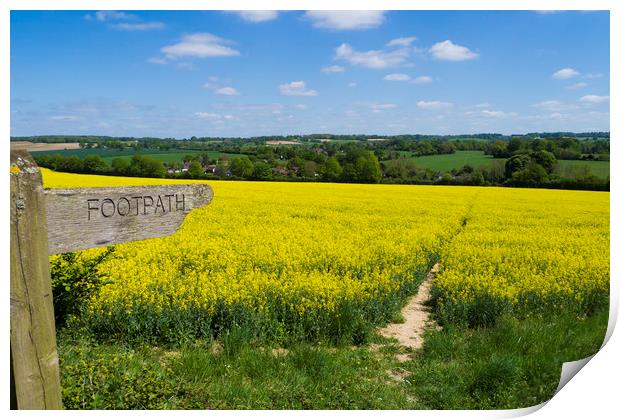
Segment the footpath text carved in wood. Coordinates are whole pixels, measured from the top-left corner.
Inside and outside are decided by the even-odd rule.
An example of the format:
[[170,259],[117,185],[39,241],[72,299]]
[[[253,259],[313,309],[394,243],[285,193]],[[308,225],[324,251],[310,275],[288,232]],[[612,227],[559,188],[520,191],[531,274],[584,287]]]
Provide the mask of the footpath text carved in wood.
[[49,253],[53,254],[170,235],[176,231],[188,213],[192,210],[207,205],[213,197],[212,189],[207,184],[188,184],[184,185],[65,189],[55,189],[45,190],[46,202],[47,225],[49,234]]

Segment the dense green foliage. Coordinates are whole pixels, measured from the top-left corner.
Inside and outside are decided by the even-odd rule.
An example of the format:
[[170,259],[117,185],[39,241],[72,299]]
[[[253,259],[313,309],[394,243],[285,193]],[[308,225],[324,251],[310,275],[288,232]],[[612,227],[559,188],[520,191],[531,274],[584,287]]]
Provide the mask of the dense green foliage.
[[58,255],[50,261],[55,318],[57,327],[63,327],[72,316],[79,316],[90,298],[103,285],[107,282],[106,276],[97,271],[98,265],[102,262],[114,251],[114,247],[108,247],[106,251],[91,257],[85,257],[80,253],[67,253]]
[[[75,150],[32,152],[40,165],[59,171],[130,176],[156,177],[302,181],[354,182],[366,183],[491,185],[604,190],[609,190],[609,133],[533,133],[523,136],[507,136],[488,134],[461,136],[433,136],[411,135],[391,136],[333,135],[279,136],[244,138],[191,138],[182,140],[149,138],[114,138],[91,136],[49,136],[11,139],[43,142],[79,141],[83,148]],[[276,144],[279,139],[296,144]]]

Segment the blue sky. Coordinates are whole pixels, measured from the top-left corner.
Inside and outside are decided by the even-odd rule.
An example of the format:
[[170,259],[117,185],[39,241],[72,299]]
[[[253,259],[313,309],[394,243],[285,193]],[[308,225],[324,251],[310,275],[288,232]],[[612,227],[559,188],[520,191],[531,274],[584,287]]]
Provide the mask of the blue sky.
[[609,131],[609,12],[449,11],[288,12],[154,11],[11,11],[11,135],[84,134],[122,136],[188,137],[193,136],[245,136],[322,133],[410,134],[519,133],[538,131]]

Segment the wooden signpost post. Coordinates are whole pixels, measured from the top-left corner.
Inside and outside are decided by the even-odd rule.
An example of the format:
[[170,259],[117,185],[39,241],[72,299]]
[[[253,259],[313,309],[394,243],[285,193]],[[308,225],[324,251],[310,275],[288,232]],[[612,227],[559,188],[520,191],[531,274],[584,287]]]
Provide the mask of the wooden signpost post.
[[207,205],[213,198],[212,188],[205,184],[165,185],[157,186],[43,190],[40,170],[28,152],[17,150],[11,152],[10,200],[11,229],[10,233],[11,261],[10,321],[11,327],[11,409],[62,409],[49,260],[49,255],[126,242],[170,235],[176,231],[190,210]]

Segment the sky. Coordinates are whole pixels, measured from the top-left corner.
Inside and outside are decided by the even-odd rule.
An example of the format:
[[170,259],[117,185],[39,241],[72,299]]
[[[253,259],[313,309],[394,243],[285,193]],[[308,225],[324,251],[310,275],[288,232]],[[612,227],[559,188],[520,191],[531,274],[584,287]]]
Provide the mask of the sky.
[[211,136],[238,137],[323,133],[344,134],[438,134],[498,133],[509,134],[549,131],[609,131],[610,12],[460,11],[175,11],[11,11],[11,136],[59,134],[181,138]]

